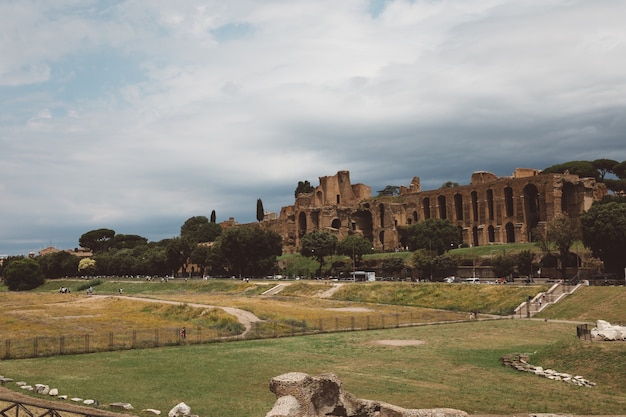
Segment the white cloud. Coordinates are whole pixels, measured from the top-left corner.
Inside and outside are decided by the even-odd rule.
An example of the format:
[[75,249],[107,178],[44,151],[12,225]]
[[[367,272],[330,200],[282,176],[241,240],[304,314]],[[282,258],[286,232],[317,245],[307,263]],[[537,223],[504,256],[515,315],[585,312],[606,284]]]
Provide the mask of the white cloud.
[[[73,225],[66,239],[79,228],[142,225],[133,233],[162,236],[164,228],[175,234],[186,218],[216,210],[220,221],[232,216],[241,221],[253,221],[256,198],[262,197],[268,211],[290,203],[297,182],[349,169],[353,182],[364,182],[376,189],[420,175],[423,186],[438,186],[446,180],[467,182],[473,170],[493,170],[499,175],[509,175],[517,165],[539,168],[573,159],[626,159],[624,144],[626,6],[610,1],[582,2],[560,0],[515,2],[510,0],[453,1],[385,1],[373,15],[370,1],[234,1],[17,2],[0,5],[0,78],[0,147],[0,186],[4,197],[0,205],[0,230],[5,230],[7,243],[61,235],[54,225]],[[38,218],[37,228],[30,231],[28,219]]]

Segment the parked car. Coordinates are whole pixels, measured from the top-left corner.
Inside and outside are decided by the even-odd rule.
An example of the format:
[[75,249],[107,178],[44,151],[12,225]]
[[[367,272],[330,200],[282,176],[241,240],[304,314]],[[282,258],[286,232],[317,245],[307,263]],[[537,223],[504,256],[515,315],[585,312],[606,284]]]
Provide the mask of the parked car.
[[465,279],[465,283],[476,284],[480,284],[480,279],[475,277],[473,277]]

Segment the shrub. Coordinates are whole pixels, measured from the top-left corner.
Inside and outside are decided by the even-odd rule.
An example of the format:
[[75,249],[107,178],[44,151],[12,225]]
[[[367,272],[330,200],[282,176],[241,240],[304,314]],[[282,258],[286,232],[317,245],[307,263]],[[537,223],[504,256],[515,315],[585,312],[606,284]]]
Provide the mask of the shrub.
[[41,268],[38,262],[33,259],[27,258],[23,258],[12,262],[4,269],[4,282],[10,291],[25,291],[33,289],[44,284],[44,276]]

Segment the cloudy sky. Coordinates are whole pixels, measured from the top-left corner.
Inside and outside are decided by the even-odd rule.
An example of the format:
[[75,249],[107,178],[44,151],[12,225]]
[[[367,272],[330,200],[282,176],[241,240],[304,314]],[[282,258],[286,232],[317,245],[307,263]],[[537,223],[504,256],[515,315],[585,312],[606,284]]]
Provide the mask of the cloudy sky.
[[255,221],[258,197],[269,212],[293,203],[297,181],[307,180],[318,186],[320,177],[349,169],[352,182],[370,185],[374,194],[387,185],[408,185],[414,176],[420,176],[423,189],[435,189],[448,180],[467,185],[473,171],[486,170],[505,177],[517,167],[543,168],[570,160],[626,159],[626,2],[595,0],[234,0],[230,1],[110,0],[0,0],[0,255],[35,252],[47,246],[75,248],[81,233],[104,226],[122,234],[140,234],[152,241],[177,236],[186,218],[216,212],[218,222],[234,217],[240,223]]

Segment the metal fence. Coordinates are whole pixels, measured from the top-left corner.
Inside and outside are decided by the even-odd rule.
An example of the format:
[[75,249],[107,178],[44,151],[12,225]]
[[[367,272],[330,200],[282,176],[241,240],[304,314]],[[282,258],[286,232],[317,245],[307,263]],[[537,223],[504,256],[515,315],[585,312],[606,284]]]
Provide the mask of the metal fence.
[[39,357],[121,350],[151,348],[184,344],[198,344],[232,340],[273,338],[322,333],[383,329],[428,324],[457,322],[462,320],[443,320],[435,314],[428,316],[415,316],[412,312],[403,314],[386,314],[330,317],[313,320],[269,320],[256,322],[249,331],[241,335],[226,334],[218,330],[196,327],[186,329],[184,335],[181,328],[167,328],[100,333],[90,333],[71,335],[37,337],[0,340],[0,358],[5,359],[32,358]]
[[577,335],[577,337],[580,339],[592,341],[591,333],[591,329],[589,325],[587,324],[576,325]]

